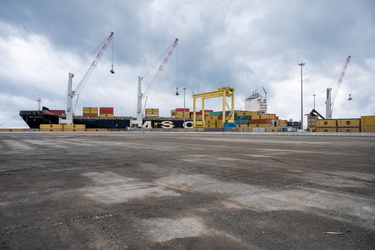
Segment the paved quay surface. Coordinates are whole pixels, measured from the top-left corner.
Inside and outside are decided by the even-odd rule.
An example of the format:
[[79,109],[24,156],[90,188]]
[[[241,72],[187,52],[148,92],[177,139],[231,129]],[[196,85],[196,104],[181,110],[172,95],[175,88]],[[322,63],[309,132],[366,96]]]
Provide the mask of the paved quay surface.
[[0,133],[0,249],[375,249],[375,137],[295,136],[285,136],[242,134],[156,133],[122,132],[118,133]]

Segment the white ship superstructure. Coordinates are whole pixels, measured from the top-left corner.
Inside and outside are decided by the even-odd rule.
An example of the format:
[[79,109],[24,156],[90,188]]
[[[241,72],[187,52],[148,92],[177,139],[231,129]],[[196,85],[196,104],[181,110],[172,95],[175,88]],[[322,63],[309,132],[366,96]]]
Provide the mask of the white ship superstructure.
[[256,91],[254,91],[251,96],[246,98],[245,103],[245,110],[248,111],[261,111],[265,113],[266,113],[267,109],[267,97],[265,93],[265,97],[264,97]]

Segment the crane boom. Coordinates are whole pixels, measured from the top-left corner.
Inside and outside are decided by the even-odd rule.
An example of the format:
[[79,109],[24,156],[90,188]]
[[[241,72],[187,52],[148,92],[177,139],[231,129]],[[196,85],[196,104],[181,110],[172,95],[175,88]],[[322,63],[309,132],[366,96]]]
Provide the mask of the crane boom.
[[332,97],[331,94],[332,88],[327,88],[326,107],[326,115],[327,119],[332,119],[332,114],[335,101],[336,98],[342,82],[346,72],[346,70],[350,61],[351,57],[350,54],[346,59],[345,63],[341,72],[337,83],[336,84],[334,89],[333,90]]
[[67,105],[66,114],[66,119],[62,119],[61,118],[60,123],[68,124],[72,124],[73,122],[73,104],[72,100],[75,95],[78,95],[86,83],[90,76],[93,71],[113,38],[114,32],[111,32],[107,39],[105,41],[100,50],[91,64],[89,68],[78,85],[74,91],[72,89],[72,80],[74,76],[74,74],[69,72],[68,85]]
[[137,108],[137,117],[136,121],[132,120],[132,124],[136,125],[140,127],[142,124],[142,120],[143,116],[142,111],[142,99],[145,98],[147,99],[148,95],[150,92],[155,83],[155,81],[158,76],[163,70],[174,50],[178,44],[178,38],[176,38],[174,42],[165,50],[159,58],[163,56],[164,54],[164,58],[157,71],[148,87],[146,89],[144,93],[142,93],[142,89],[141,85],[145,75],[148,74],[149,70],[144,71],[148,73],[143,73],[142,75],[138,77],[138,89]]
[[74,92],[74,96],[75,95],[79,94],[82,89],[86,83],[90,76],[93,71],[97,65],[99,61],[103,55],[109,44],[112,40],[113,38],[114,32],[111,32],[95,58],[91,64],[89,68],[78,85],[77,86]]

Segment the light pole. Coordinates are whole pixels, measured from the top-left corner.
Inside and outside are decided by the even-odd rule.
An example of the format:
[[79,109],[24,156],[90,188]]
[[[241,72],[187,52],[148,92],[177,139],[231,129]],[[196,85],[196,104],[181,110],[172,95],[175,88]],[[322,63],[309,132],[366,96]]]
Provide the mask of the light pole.
[[184,92],[184,103],[183,118],[183,128],[185,128],[185,92],[186,88],[183,88]]
[[314,100],[314,111],[315,109],[315,98],[316,94],[313,94]]
[[302,69],[305,64],[306,63],[299,63],[301,64],[297,64],[301,67],[301,128],[303,131],[303,71]]

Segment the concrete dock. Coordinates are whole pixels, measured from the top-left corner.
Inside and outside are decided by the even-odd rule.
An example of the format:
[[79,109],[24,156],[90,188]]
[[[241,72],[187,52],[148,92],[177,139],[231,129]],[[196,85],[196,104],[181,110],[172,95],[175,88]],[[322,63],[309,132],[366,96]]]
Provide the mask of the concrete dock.
[[375,137],[355,136],[291,136],[246,134],[121,132],[115,133],[0,133],[0,249],[373,249],[375,245]]

